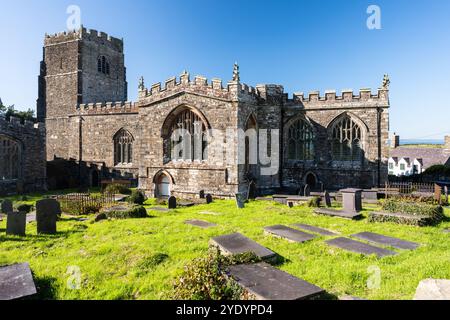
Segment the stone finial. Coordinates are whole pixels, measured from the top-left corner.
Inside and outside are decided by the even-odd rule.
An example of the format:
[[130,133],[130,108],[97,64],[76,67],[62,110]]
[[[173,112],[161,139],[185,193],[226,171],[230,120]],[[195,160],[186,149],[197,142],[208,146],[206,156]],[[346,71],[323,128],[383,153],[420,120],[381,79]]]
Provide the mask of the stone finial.
[[390,81],[389,76],[388,74],[385,74],[383,80],[382,85],[382,89],[389,90]]
[[139,89],[141,91],[145,90],[145,87],[144,78],[142,75],[139,80],[138,90]]
[[236,82],[239,82],[240,80],[239,66],[238,66],[237,62],[235,62],[233,70],[233,76],[232,80]]

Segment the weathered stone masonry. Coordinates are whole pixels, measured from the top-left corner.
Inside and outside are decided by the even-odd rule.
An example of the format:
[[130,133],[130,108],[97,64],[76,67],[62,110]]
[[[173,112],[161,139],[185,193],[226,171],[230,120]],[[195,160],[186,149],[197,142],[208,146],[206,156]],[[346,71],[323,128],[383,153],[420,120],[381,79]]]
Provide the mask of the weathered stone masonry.
[[[240,82],[236,68],[232,81],[225,84],[219,79],[208,80],[200,75],[191,79],[188,73],[167,80],[164,85],[158,83],[147,89],[141,81],[138,102],[126,102],[127,89],[122,41],[97,32],[83,29],[76,32],[46,37],[40,82],[40,92],[38,102],[38,114],[46,119],[47,135],[47,159],[60,158],[90,165],[87,174],[99,174],[103,178],[117,175],[138,178],[140,187],[155,195],[170,194],[183,197],[197,196],[201,189],[218,197],[232,197],[234,193],[247,191],[249,181],[253,181],[261,193],[275,192],[285,188],[295,192],[308,182],[314,188],[335,189],[348,186],[369,187],[384,183],[387,178],[389,115],[389,96],[388,85],[383,85],[375,95],[368,88],[356,93],[345,91],[339,96],[333,91],[327,91],[323,97],[317,91],[308,95],[296,94],[290,99],[281,85],[259,85],[254,88]],[[280,169],[276,175],[260,175],[261,166],[239,164],[237,157],[239,147],[237,136],[224,138],[224,144],[231,145],[234,158],[230,161],[216,150],[208,150],[208,159],[179,160],[167,158],[165,140],[170,129],[184,113],[200,119],[204,128],[225,131],[229,129],[277,129],[280,133]],[[300,156],[293,158],[290,148],[292,127],[300,121],[309,132],[297,142]],[[92,182],[92,177],[85,176],[83,180]],[[217,156],[224,161],[215,162]],[[308,136],[308,145],[303,139]]]

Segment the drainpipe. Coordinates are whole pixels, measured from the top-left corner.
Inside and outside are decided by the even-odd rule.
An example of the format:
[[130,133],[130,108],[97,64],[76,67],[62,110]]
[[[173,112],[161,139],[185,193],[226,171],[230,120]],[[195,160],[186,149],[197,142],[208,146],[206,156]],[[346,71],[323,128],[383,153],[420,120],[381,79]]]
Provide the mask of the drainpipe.
[[377,127],[378,153],[377,168],[378,172],[377,177],[377,184],[379,188],[381,185],[381,160],[382,156],[381,143],[381,117],[382,109],[378,107],[377,110]]

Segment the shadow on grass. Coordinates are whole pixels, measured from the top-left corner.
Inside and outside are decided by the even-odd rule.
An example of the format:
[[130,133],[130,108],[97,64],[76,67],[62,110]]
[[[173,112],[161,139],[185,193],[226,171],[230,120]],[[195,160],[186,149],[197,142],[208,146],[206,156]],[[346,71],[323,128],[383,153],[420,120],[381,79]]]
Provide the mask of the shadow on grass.
[[35,277],[35,283],[37,291],[37,294],[31,297],[29,297],[29,300],[55,300],[56,298],[56,291],[54,283],[55,284],[57,280],[58,279],[51,277]]

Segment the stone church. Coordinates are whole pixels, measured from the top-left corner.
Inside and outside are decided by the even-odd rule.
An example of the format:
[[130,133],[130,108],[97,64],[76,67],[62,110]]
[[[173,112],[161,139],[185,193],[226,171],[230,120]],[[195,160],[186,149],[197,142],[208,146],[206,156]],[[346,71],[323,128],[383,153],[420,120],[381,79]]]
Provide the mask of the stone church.
[[[381,87],[374,95],[370,89],[362,89],[357,93],[347,90],[338,95],[335,91],[326,91],[323,96],[319,92],[286,94],[282,85],[265,84],[252,87],[241,82],[237,64],[230,82],[224,83],[219,79],[208,80],[202,76],[191,77],[187,72],[147,88],[141,78],[136,102],[127,102],[127,83],[123,41],[101,32],[82,28],[78,31],[46,35],[39,79],[39,94],[37,106],[39,120],[45,122],[49,185],[60,187],[82,181],[91,186],[97,185],[101,179],[131,179],[140,188],[152,195],[164,197],[170,195],[187,198],[196,196],[202,190],[216,197],[228,198],[239,192],[247,192],[250,187],[260,194],[279,192],[298,192],[306,183],[314,189],[336,189],[352,186],[367,188],[383,184],[387,178],[389,115],[389,81],[386,76]],[[271,160],[278,165],[278,170],[272,175],[261,175],[262,163],[249,163],[249,149],[246,144],[244,161],[238,161],[237,150],[242,150],[237,137],[227,136],[222,142],[234,147],[234,161],[213,161],[211,156],[214,152],[214,159],[227,157],[226,150],[221,153],[208,147],[205,138],[192,145],[193,149],[200,148],[200,153],[185,151],[174,154],[172,137],[178,127],[192,134],[206,135],[210,129],[225,131],[229,128],[255,131],[274,130],[278,132],[276,144],[278,158]]]

